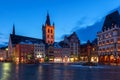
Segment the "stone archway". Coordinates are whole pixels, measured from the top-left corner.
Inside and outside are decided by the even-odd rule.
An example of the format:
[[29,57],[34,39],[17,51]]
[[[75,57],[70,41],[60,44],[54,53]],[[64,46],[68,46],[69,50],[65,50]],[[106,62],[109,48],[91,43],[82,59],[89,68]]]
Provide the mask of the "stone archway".
[[117,63],[120,63],[120,55],[118,53],[117,59]]
[[109,55],[105,55],[104,58],[104,62],[108,63],[109,61]]
[[115,57],[112,53],[110,56],[110,63],[114,63],[115,59]]
[[104,56],[100,55],[99,58],[99,62],[104,62]]

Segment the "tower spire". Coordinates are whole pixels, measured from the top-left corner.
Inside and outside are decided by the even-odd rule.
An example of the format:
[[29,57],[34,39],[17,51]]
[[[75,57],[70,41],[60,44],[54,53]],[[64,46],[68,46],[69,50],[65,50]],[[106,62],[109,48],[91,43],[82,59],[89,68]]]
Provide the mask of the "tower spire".
[[13,23],[13,33],[11,34],[15,35],[15,25]]
[[46,24],[50,26],[51,25],[50,20],[49,13],[47,11],[46,23]]

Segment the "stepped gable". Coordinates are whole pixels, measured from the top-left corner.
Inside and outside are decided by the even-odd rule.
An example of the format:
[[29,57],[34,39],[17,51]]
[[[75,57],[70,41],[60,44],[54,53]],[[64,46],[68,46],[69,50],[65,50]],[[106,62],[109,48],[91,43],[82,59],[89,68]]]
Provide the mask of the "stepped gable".
[[108,28],[111,29],[112,27],[112,25],[120,25],[120,16],[118,11],[116,11],[106,16],[102,29],[102,31],[108,30]]
[[35,43],[39,43],[43,42],[43,40],[35,38],[34,38],[23,36],[10,34],[10,37],[13,45],[15,45],[22,42],[28,42],[26,41],[31,42],[34,44]]

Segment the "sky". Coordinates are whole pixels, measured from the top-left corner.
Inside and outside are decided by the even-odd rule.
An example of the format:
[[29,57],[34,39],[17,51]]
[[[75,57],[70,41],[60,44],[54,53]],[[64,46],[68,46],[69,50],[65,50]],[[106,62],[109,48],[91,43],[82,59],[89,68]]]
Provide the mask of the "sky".
[[42,39],[42,24],[45,24],[46,17],[47,13],[48,12],[50,16],[51,23],[55,22],[55,41],[59,41],[64,39],[62,38],[66,35],[69,35],[74,32],[76,32],[81,42],[81,43],[85,43],[88,39],[92,41],[93,40],[97,37],[96,36],[97,32],[101,30],[104,19],[106,15],[116,10],[120,10],[120,0],[0,0],[0,46],[5,45],[7,45],[9,38],[10,33],[12,33],[13,23],[15,26],[15,30],[17,35],[21,35],[35,38],[39,38]]

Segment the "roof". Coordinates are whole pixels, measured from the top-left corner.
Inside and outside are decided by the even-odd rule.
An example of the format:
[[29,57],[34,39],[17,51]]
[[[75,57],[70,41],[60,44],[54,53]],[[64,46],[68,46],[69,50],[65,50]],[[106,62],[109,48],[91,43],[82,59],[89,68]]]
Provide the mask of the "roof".
[[102,31],[107,30],[109,29],[107,28],[111,29],[112,27],[112,23],[114,25],[115,24],[120,25],[120,16],[118,11],[116,11],[106,16],[102,29]]
[[27,44],[32,43],[32,44],[39,43],[37,44],[42,43],[43,43],[43,40],[41,39],[33,38],[19,35],[16,35],[10,34],[10,37],[13,45],[20,43],[29,43]]
[[62,48],[59,44],[59,42],[54,42],[54,48]]
[[68,44],[63,41],[62,41],[58,43],[60,44],[59,45],[64,48],[69,48],[70,47],[69,44]]
[[72,36],[76,36],[78,39],[76,32],[74,32],[67,38],[70,39],[72,38]]
[[9,47],[7,46],[3,47],[0,48],[0,49],[4,50]]
[[93,45],[97,45],[97,38],[95,38],[92,42]]

